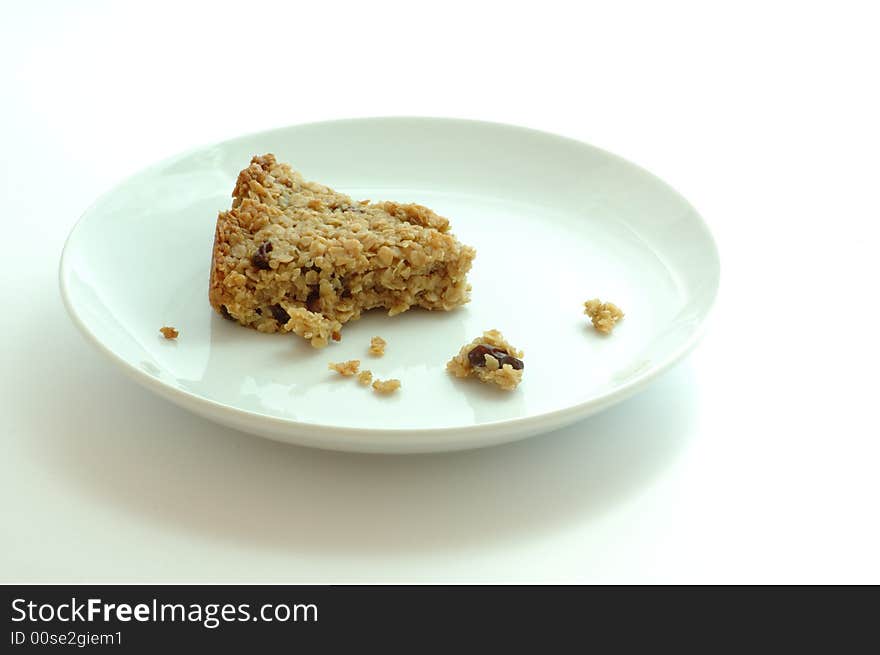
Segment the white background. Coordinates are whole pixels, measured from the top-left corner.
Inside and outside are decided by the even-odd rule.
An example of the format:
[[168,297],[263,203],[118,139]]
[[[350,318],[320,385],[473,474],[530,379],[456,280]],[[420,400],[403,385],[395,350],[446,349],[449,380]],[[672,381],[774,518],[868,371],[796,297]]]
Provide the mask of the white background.
[[[0,581],[514,582],[880,582],[878,399],[880,160],[877,20],[869,3],[455,3],[128,3],[3,2],[0,12],[0,306],[3,321],[0,438]],[[264,128],[323,119],[370,115],[437,115],[508,122],[565,134],[613,151],[655,172],[687,196],[708,221],[721,251],[723,285],[707,336],[692,356],[637,397],[571,428],[508,446],[450,455],[397,457],[345,455],[286,446],[215,426],[161,400],[127,380],[78,335],[61,306],[55,275],[63,241],[77,218],[95,197],[137,169],[183,149]]]

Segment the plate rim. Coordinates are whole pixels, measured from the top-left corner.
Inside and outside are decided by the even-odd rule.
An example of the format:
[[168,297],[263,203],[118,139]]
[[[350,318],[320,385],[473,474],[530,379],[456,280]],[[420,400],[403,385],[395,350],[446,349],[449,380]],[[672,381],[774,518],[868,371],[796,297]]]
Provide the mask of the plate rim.
[[[598,412],[635,394],[686,356],[704,336],[719,293],[721,277],[721,263],[717,242],[705,219],[682,194],[658,176],[637,164],[611,152],[583,141],[555,133],[510,123],[447,117],[401,115],[397,116],[354,117],[291,124],[242,134],[231,138],[198,145],[160,160],[123,177],[98,196],[82,213],[71,228],[64,243],[58,269],[58,281],[64,307],[75,326],[88,341],[138,383],[164,398],[188,410],[209,418],[217,414],[225,414],[239,426],[249,419],[272,424],[274,433],[257,433],[284,442],[340,450],[352,450],[300,436],[307,432],[325,436],[381,439],[385,445],[431,446],[427,443],[408,444],[400,439],[414,436],[459,438],[447,443],[433,444],[462,447],[455,442],[507,429],[509,437],[502,441],[511,441],[544,431],[548,431]],[[331,425],[264,414],[217,401],[187,390],[174,387],[138,368],[107,346],[89,328],[78,313],[68,288],[70,244],[83,222],[101,202],[129,180],[206,149],[297,128],[324,126],[343,123],[392,122],[398,121],[455,123],[520,131],[590,149],[633,168],[657,182],[690,209],[705,239],[715,265],[714,284],[698,322],[686,340],[643,372],[608,392],[569,406],[532,415],[462,426],[369,428]],[[483,445],[501,442],[497,440]]]

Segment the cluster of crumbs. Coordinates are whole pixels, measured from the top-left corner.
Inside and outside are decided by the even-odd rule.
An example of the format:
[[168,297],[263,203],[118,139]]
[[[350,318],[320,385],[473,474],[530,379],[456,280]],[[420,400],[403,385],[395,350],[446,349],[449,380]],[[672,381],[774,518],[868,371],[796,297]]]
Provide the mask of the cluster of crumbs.
[[161,332],[165,339],[171,340],[175,339],[179,336],[179,332],[176,328],[172,327],[165,326],[165,327],[160,328],[160,332]]
[[345,362],[335,363],[329,363],[328,368],[335,371],[345,377],[351,377],[358,373],[360,362],[359,360],[350,360]]
[[622,310],[614,304],[609,302],[603,302],[596,298],[584,302],[584,313],[591,318],[593,325],[598,332],[605,334],[610,334],[619,320],[623,318],[624,314]]
[[493,384],[506,391],[513,391],[521,381],[524,367],[522,351],[518,350],[506,341],[500,331],[492,329],[484,332],[482,336],[465,345],[447,364],[447,370],[458,378],[473,377],[484,383]]
[[371,384],[374,391],[380,394],[391,394],[401,387],[401,383],[399,379],[379,380],[378,379]]
[[376,356],[383,356],[385,351],[386,341],[380,337],[376,336],[371,338],[369,350],[370,354]]
[[332,370],[345,377],[350,377],[357,376],[357,380],[360,385],[366,387],[372,385],[372,389],[379,394],[391,394],[398,390],[401,386],[401,382],[397,379],[382,380],[376,379],[374,382],[372,372],[368,370],[359,371],[360,364],[360,360],[351,360],[343,362],[335,363],[332,362],[328,364],[328,369]]

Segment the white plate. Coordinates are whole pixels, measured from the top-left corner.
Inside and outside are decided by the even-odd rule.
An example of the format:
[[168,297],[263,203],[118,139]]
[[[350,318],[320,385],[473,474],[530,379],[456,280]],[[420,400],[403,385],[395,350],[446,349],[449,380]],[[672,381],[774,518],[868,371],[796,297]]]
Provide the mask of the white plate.
[[[302,445],[365,452],[427,452],[470,448],[508,441],[557,428],[605,408],[635,392],[693,347],[720,283],[718,254],[705,223],[683,198],[653,175],[607,152],[559,136],[506,125],[445,119],[384,118],[350,120],[294,126],[244,137],[177,156],[133,176],[96,202],[75,226],[65,247],[60,270],[61,292],[74,322],[97,347],[143,385],[191,411],[241,430]],[[449,314],[414,310],[391,319],[378,310],[344,327],[342,342],[317,351],[293,335],[265,335],[221,319],[207,304],[207,286],[216,212],[228,207],[235,177],[254,154],[272,152],[307,176],[356,197],[422,203],[450,218],[455,235],[478,250],[471,276],[472,303]],[[494,327],[525,352],[524,379],[515,393],[505,393],[470,380],[456,380],[445,372],[445,363],[465,342]],[[402,389],[386,398],[327,370],[327,362],[357,358],[379,378],[400,378]],[[582,313],[583,300],[596,296],[618,303],[627,315],[609,338],[595,333]],[[365,352],[372,335],[381,335],[389,342],[385,357],[373,360]],[[164,340],[157,329],[172,324],[182,333],[177,341]]]

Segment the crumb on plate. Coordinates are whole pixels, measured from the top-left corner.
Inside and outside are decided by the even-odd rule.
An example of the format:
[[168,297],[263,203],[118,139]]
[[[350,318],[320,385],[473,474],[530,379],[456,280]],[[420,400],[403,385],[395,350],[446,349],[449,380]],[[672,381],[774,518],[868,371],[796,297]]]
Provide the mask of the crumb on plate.
[[328,369],[333,370],[345,377],[351,377],[358,373],[360,362],[359,360],[350,360],[345,362],[335,363],[328,363]]
[[593,325],[598,332],[605,334],[610,334],[618,321],[624,317],[623,311],[613,303],[601,301],[597,298],[584,302],[584,313],[590,317]]
[[171,340],[175,339],[179,336],[179,332],[176,328],[172,327],[165,326],[161,327],[159,331],[161,332],[165,339]]
[[387,343],[385,340],[377,336],[371,338],[369,350],[370,354],[377,356],[383,356],[384,354]]
[[446,367],[449,372],[459,378],[474,377],[484,383],[493,384],[506,391],[513,391],[522,380],[524,365],[522,358],[524,353],[507,342],[499,331],[492,329],[484,332],[482,336],[463,346],[457,354],[448,362]]
[[358,381],[361,385],[366,386],[370,385],[372,381],[372,372],[369,370],[364,370],[359,373],[357,377]]
[[401,383],[399,379],[379,380],[378,379],[371,384],[375,392],[382,394],[391,394],[401,387]]

